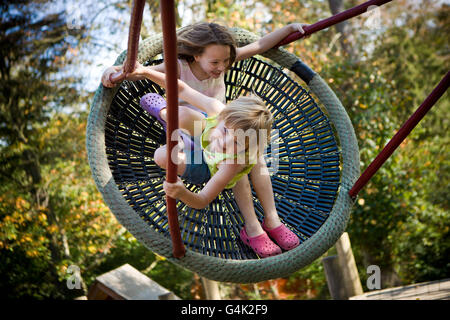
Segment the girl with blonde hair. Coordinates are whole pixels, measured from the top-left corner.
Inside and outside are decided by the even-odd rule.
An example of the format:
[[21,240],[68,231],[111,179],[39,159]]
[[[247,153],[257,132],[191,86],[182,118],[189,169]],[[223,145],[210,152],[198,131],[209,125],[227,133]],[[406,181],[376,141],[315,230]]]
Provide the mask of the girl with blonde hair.
[[[178,69],[178,78],[195,90],[207,96],[225,103],[225,92],[224,73],[236,62],[264,52],[276,45],[279,41],[291,33],[298,31],[303,33],[305,24],[296,23],[290,24],[267,35],[255,42],[242,47],[237,47],[233,36],[228,28],[215,23],[202,22],[180,29],[177,35]],[[273,191],[268,169],[263,156],[259,155],[252,169],[248,172],[254,188],[264,210],[264,221],[262,226],[255,215],[249,180],[247,174],[242,174],[240,179],[235,182],[233,189],[233,194],[245,221],[245,227],[241,233],[245,234],[247,244],[261,257],[280,253],[281,249],[290,250],[299,244],[298,238],[281,223],[276,210],[273,195]],[[185,100],[180,94],[179,105],[179,128],[193,128],[193,123],[191,119],[206,119],[212,115]],[[149,103],[154,97],[150,94],[143,97],[140,105],[164,124],[166,117],[166,109],[162,107],[156,108]],[[103,86],[110,87],[115,85],[110,79],[111,75],[121,70],[120,66],[107,68],[102,77]],[[255,248],[263,241],[274,244],[265,252]],[[147,68],[156,71],[165,72],[165,63]],[[191,147],[196,144],[184,136],[184,143]],[[140,76],[135,73],[132,78],[140,81],[144,76]],[[267,238],[267,234],[278,243],[279,247]],[[198,141],[198,137],[194,136],[194,140]]]
[[[226,105],[217,99],[209,97],[191,88],[183,80],[178,80],[179,97],[209,115],[206,119],[201,113],[194,111],[185,114],[186,122],[192,125],[179,127],[195,138],[194,147],[190,150],[185,149],[181,140],[172,155],[172,161],[177,163],[178,175],[187,182],[195,184],[206,184],[198,194],[188,190],[180,178],[174,183],[164,182],[163,186],[167,195],[183,202],[188,206],[197,209],[202,209],[209,205],[223,190],[232,188],[248,174],[254,171],[255,166],[263,156],[262,151],[267,145],[273,120],[271,113],[260,98],[254,95],[239,97]],[[275,210],[270,213],[276,217],[269,217],[265,214],[262,233],[256,236],[248,235],[247,230],[250,223],[257,219],[254,211],[247,211],[244,215],[245,225],[240,234],[242,241],[248,245],[262,258],[282,253],[281,247],[287,251],[299,245],[299,238],[281,222],[277,228],[271,229],[264,224],[267,218],[279,220]],[[133,80],[147,78],[165,88],[165,74],[138,64],[134,72],[127,75],[126,80]],[[141,98],[141,105],[145,105],[152,114],[161,114],[161,110],[166,110],[166,102],[159,94],[151,93]],[[167,150],[165,145],[160,147],[155,151],[154,160],[156,164],[165,169],[167,165]],[[246,135],[248,131],[257,133],[246,139],[240,139],[238,131]],[[274,200],[272,192],[269,200],[264,193],[265,199],[259,198],[262,203]],[[164,126],[166,117],[159,116],[159,120]],[[245,155],[245,161],[238,161],[240,155]],[[251,198],[251,192],[242,196]],[[252,174],[262,174],[259,170]],[[269,234],[276,244],[270,239]]]

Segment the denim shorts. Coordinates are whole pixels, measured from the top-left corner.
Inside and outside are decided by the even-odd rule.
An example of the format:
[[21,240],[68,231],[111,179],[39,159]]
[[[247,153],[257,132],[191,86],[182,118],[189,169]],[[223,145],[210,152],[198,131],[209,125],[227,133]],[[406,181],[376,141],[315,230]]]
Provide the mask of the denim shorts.
[[201,110],[198,108],[191,105],[184,105],[184,106],[196,111],[204,115],[206,119],[208,117],[207,113],[202,110]]
[[208,166],[204,158],[203,151],[201,147],[200,140],[200,136],[198,137],[192,138],[193,142],[193,150],[183,150],[183,152],[186,156],[186,169],[181,178],[188,182],[192,184],[199,185],[203,184],[209,181],[211,177],[210,171]]

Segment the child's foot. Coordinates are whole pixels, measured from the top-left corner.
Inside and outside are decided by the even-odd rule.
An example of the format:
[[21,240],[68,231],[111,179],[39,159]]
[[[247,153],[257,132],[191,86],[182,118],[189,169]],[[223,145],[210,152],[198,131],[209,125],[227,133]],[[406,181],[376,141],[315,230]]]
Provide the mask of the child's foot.
[[[145,95],[140,99],[140,104],[142,108],[155,118],[161,123],[163,127],[165,132],[167,132],[167,123],[162,119],[161,115],[161,111],[167,107],[166,101],[163,97],[158,94],[154,93],[149,93]],[[193,146],[193,142],[189,135],[186,134],[182,131],[180,131],[180,135],[182,139],[184,146],[187,150],[192,150]]]
[[162,119],[160,113],[162,109],[166,108],[166,100],[158,94],[154,93],[149,93],[145,95],[140,99],[140,103],[141,107],[151,115],[157,119],[162,125],[166,132],[167,126],[166,122]]
[[263,221],[262,227],[273,240],[284,250],[290,250],[298,246],[300,242],[299,238],[290,230],[283,223],[279,226],[275,228],[271,229],[269,229],[265,226],[265,222]]
[[282,253],[281,249],[271,240],[265,232],[260,235],[253,237],[248,237],[245,227],[242,227],[240,234],[241,240],[247,245],[253,249],[253,250],[259,257],[264,258],[277,255]]

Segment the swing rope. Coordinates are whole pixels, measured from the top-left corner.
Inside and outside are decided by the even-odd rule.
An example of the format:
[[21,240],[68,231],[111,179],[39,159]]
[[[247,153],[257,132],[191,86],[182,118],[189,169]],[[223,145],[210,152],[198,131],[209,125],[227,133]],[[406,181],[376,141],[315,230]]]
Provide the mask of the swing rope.
[[124,72],[120,73],[110,74],[110,81],[113,83],[119,83],[123,81],[128,73],[130,73],[134,71],[138,53],[139,40],[144,8],[145,4],[145,0],[134,0],[133,3],[132,12],[130,20],[130,26],[129,30],[128,43],[127,56],[123,66]]
[[[177,180],[177,165],[172,160],[172,150],[177,144],[177,140],[172,139],[172,133],[178,129],[178,101],[177,56],[175,6],[175,1],[160,1],[163,38],[163,50],[165,63],[167,112],[167,131],[168,133],[166,137],[168,166],[167,169],[166,181],[174,184]],[[173,245],[173,256],[176,258],[182,258],[185,254],[185,248],[182,239],[178,219],[178,214],[176,206],[176,199],[166,196],[166,203],[168,215],[169,227]]]

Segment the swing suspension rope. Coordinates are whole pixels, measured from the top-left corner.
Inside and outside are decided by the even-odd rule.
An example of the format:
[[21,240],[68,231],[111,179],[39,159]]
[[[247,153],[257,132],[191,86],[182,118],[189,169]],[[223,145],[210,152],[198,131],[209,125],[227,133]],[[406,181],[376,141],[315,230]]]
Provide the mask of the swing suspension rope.
[[[178,129],[178,101],[177,56],[175,12],[175,5],[174,1],[161,1],[161,16],[163,33],[164,57],[166,68],[166,86],[167,108],[167,136],[166,136],[168,165],[166,178],[167,182],[172,183],[177,182],[177,166],[172,160],[172,151],[178,142],[171,138],[173,132]],[[173,245],[173,257],[180,258],[184,256],[186,251],[182,240],[178,220],[178,215],[176,205],[176,199],[166,196],[166,203],[168,215],[169,227]]]

